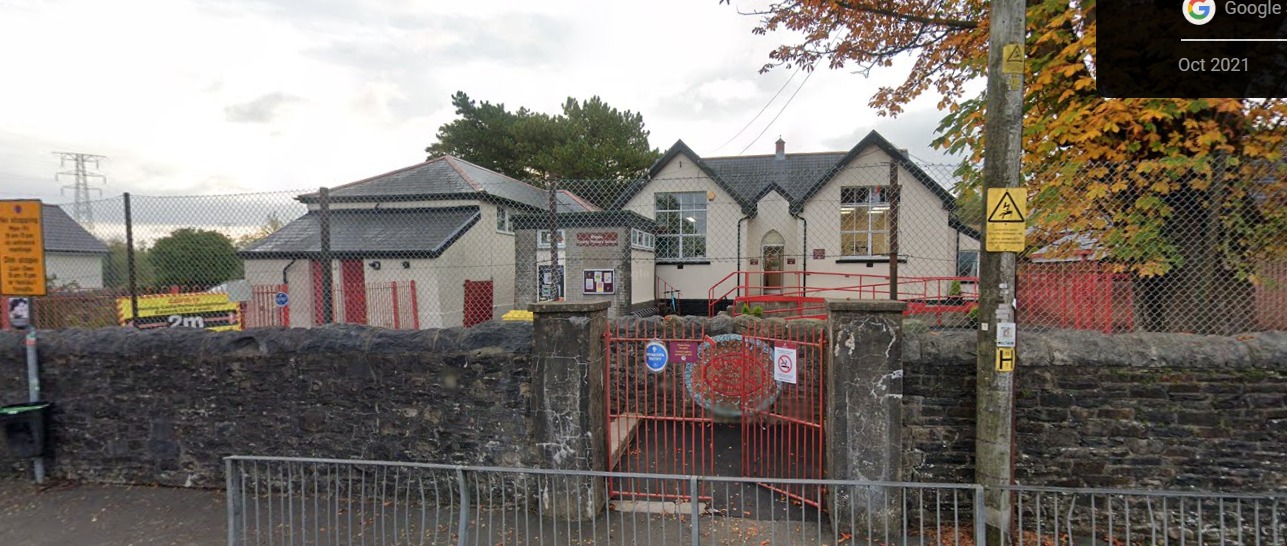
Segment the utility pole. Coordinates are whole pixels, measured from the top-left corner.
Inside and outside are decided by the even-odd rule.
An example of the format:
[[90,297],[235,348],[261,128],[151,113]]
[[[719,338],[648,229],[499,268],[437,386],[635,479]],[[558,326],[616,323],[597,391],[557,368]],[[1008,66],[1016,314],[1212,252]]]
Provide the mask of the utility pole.
[[95,170],[99,168],[99,161],[106,156],[73,152],[52,152],[60,157],[60,168],[66,169],[69,162],[73,165],[72,170],[64,170],[55,174],[56,181],[62,181],[64,176],[73,176],[73,184],[61,187],[62,190],[73,189],[74,193],[73,218],[88,230],[92,231],[94,222],[89,196],[90,191],[97,191],[101,194],[101,190],[89,187],[89,179],[94,178],[101,179],[105,185],[106,177],[101,174],[89,172],[87,164],[92,162]]
[[[998,323],[1003,323],[1013,335],[1016,256],[1014,251],[998,252],[1002,225],[991,225],[991,189],[1021,188],[1023,89],[1023,68],[1026,14],[1024,0],[995,0],[991,3],[985,134],[983,195],[985,199],[983,230],[984,247],[980,254],[979,329],[977,333],[976,392],[976,483],[986,486],[1005,486],[1013,483],[1014,441],[1014,368],[1017,362],[1011,336],[1006,348],[998,349]],[[1003,546],[1009,543],[1012,509],[1011,494],[994,488],[985,492],[984,521],[988,546]],[[1023,206],[1014,202],[1014,207],[1004,209],[1008,213]],[[1017,240],[1022,247],[1022,233]]]

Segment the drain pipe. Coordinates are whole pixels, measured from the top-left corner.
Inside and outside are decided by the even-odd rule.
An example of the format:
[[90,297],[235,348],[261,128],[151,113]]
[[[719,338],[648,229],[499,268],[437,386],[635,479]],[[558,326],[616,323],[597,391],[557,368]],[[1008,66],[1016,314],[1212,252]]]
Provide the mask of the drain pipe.
[[[742,262],[742,223],[749,219],[749,215],[745,215],[739,219],[737,227],[737,260],[735,266],[735,271],[741,272]],[[735,281],[738,287],[735,299],[743,295],[742,292],[741,274],[739,272],[738,277]]]
[[808,287],[807,280],[809,252],[808,245],[808,220],[800,213],[796,213],[791,216],[801,221],[803,225],[802,234],[801,270],[800,281],[800,286],[803,296]]
[[288,277],[287,273],[289,269],[299,259],[292,259],[287,265],[283,267],[281,275],[282,275],[282,285],[289,285]]

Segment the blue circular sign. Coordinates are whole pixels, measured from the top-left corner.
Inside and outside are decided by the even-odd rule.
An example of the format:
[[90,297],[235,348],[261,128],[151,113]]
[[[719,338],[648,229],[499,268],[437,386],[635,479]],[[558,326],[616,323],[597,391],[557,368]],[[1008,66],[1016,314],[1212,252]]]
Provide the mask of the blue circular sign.
[[285,292],[279,292],[275,294],[274,301],[275,305],[279,307],[284,307],[288,305],[289,301],[289,295]]
[[645,364],[649,372],[659,373],[665,370],[669,356],[667,347],[662,341],[655,339],[648,342],[645,347]]

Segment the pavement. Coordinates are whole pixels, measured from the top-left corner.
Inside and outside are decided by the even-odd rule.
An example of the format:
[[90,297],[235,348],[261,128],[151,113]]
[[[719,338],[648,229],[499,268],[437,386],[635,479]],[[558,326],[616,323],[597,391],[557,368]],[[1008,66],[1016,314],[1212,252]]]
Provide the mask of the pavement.
[[[86,545],[200,545],[221,546],[227,544],[226,507],[222,490],[140,486],[55,483],[37,486],[29,482],[0,480],[0,546]],[[619,544],[664,545],[687,543],[693,532],[684,515],[609,512],[594,521],[579,523],[555,522],[517,512],[468,513],[471,543],[576,544]],[[319,538],[276,524],[271,513],[262,514],[264,522],[251,515],[246,532],[247,544],[378,543],[400,544],[418,541],[408,537],[407,531],[418,530],[417,536],[428,544],[454,544],[457,538],[446,523],[458,520],[458,511],[441,507],[420,512],[418,507],[408,507],[414,514],[424,514],[432,524],[421,530],[425,523],[415,516],[399,519],[398,511],[362,514],[362,521],[350,529],[338,524]],[[796,521],[761,522],[734,517],[711,517],[702,517],[698,532],[702,544],[799,545],[835,544],[828,531],[814,523]],[[318,521],[303,527],[318,531]]]
[[40,486],[29,482],[0,480],[0,546],[58,546],[101,545],[105,546],[184,545],[218,546],[227,544],[226,513],[223,490],[139,486],[112,486],[53,482]]

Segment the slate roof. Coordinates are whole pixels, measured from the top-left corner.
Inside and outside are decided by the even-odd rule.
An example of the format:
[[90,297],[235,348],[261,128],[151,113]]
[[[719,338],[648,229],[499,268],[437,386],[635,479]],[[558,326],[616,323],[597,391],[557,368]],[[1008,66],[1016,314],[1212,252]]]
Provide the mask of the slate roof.
[[[784,160],[779,160],[773,155],[701,158],[680,139],[649,169],[648,177],[634,182],[619,197],[612,207],[619,210],[645,187],[672,160],[680,156],[686,156],[720,187],[732,196],[740,205],[744,214],[751,216],[756,214],[757,202],[771,191],[776,190],[787,199],[792,215],[801,212],[808,200],[851,162],[872,147],[878,148],[890,157],[902,163],[902,167],[939,198],[945,211],[950,211],[955,206],[953,196],[918,166],[903,152],[874,130],[847,152],[785,154]],[[949,225],[963,234],[978,239],[979,233],[948,214]]]
[[792,202],[804,200],[817,182],[836,168],[839,161],[846,155],[842,151],[812,154],[787,154],[784,160],[778,161],[774,155],[708,158],[704,160],[721,178],[725,179],[737,194],[747,201],[755,203],[775,187],[780,188],[787,199]]
[[46,252],[90,254],[107,255],[109,251],[106,245],[92,235],[57,205],[44,204],[42,208],[42,233]]
[[[331,202],[361,202],[483,199],[539,210],[548,210],[548,191],[449,155],[445,155],[428,161],[329,189]],[[559,212],[572,212],[598,209],[586,201],[563,190],[557,199]],[[299,196],[298,200],[304,203],[316,203],[319,195],[315,192]]]
[[[481,218],[480,206],[396,209],[339,209],[330,211],[332,255],[337,258],[437,258]],[[239,252],[239,256],[249,259],[316,258],[320,253],[319,212],[311,211]]]

